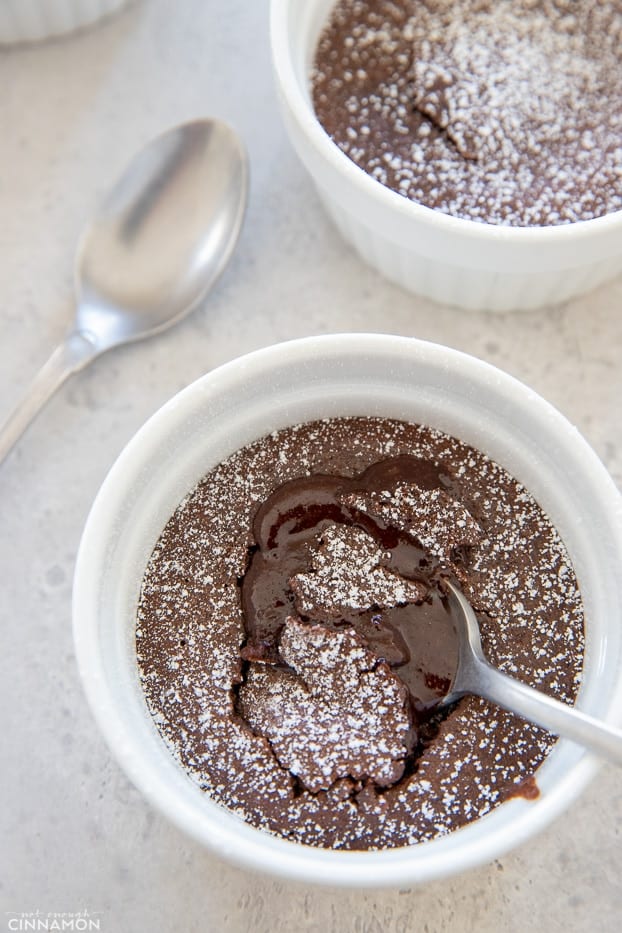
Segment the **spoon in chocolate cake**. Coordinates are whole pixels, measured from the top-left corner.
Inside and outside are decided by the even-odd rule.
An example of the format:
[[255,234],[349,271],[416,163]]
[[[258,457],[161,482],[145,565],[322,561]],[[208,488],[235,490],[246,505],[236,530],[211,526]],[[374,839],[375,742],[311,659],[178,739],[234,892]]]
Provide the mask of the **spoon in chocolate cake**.
[[559,736],[579,744],[595,754],[616,764],[622,765],[622,732],[501,672],[487,661],[482,650],[479,625],[475,612],[462,592],[448,580],[444,579],[443,584],[454,612],[453,616],[463,622],[458,632],[459,648],[459,658],[457,671],[449,692],[443,700],[443,705],[451,704],[463,696],[469,694],[483,697]]
[[200,119],[174,127],[154,139],[135,156],[86,229],[78,251],[75,274],[77,305],[74,321],[63,343],[56,349],[30,385],[29,392],[0,430],[0,463],[61,383],[108,349],[158,333],[179,321],[199,304],[228,263],[241,230],[248,192],[248,162],[244,147],[232,129],[218,120]]

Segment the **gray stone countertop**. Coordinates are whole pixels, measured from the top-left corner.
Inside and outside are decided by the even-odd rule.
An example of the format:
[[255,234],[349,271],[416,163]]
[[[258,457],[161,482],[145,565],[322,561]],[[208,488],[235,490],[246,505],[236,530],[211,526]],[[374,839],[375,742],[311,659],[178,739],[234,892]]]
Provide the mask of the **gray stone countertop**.
[[90,716],[78,678],[71,637],[71,587],[74,562],[85,517],[108,468],[142,422],[181,387],[223,362],[258,347],[299,336],[344,330],[398,333],[445,343],[494,363],[533,387],[575,422],[621,485],[620,402],[622,395],[622,278],[562,307],[535,313],[504,315],[458,312],[399,291],[365,266],[335,232],[284,135],[270,73],[266,0],[140,0],[118,16],[81,35],[33,47],[0,50],[0,419],[7,413],[64,332],[71,313],[73,256],[80,230],[105,190],[140,144],[169,125],[204,113],[220,116],[237,128],[251,152],[252,194],[244,231],[231,266],[203,306],[170,334],[108,354],[64,386],[0,470],[0,610],[2,638],[0,690],[2,716],[0,930],[8,929],[11,916],[32,913],[97,911],[104,931],[128,933],[171,931],[332,931],[362,933],[618,930],[622,907],[621,774],[606,765],[576,804],[534,840],[494,863],[441,883],[400,891],[344,891],[277,882],[227,865],[185,837],[146,804],[113,761]]

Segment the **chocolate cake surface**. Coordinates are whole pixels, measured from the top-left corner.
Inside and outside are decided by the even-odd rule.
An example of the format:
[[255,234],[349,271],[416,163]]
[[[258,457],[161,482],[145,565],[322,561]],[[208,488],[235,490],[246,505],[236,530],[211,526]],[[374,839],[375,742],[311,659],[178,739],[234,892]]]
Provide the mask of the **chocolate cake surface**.
[[437,837],[475,820],[511,796],[537,793],[533,776],[556,739],[480,698],[468,697],[449,709],[439,706],[457,664],[456,625],[442,599],[442,575],[455,577],[479,615],[485,653],[503,670],[569,703],[580,684],[583,652],[583,610],[574,572],[558,534],[530,494],[500,466],[457,439],[423,426],[379,418],[340,418],[306,423],[276,432],[237,452],[208,473],[169,519],[145,571],[136,625],[137,662],[148,706],[164,741],[185,771],[210,797],[256,827],[308,845],[370,850],[407,845]]
[[514,226],[555,225],[598,217],[622,209],[622,2],[615,0],[338,0],[318,43],[312,75],[313,101],[318,118],[337,145],[358,165],[384,185],[421,204],[461,218]]

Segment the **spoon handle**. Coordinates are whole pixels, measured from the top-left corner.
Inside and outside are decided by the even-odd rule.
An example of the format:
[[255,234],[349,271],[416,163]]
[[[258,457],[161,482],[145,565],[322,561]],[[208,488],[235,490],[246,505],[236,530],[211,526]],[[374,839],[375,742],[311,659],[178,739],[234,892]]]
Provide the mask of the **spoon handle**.
[[27,393],[0,429],[0,464],[3,461],[22,434],[53,394],[71,374],[79,370],[89,362],[98,352],[92,341],[81,332],[72,331],[67,336],[64,342],[57,347],[35,377],[31,384]]
[[518,681],[506,675],[483,660],[478,660],[477,689],[473,691],[557,735],[571,740],[615,764],[622,765],[622,731],[613,727]]

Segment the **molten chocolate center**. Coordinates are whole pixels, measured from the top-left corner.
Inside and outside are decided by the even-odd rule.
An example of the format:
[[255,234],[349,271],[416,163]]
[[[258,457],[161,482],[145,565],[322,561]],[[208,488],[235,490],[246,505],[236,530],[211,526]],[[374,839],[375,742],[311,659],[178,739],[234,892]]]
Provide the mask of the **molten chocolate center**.
[[[378,462],[354,478],[317,474],[284,483],[258,508],[253,526],[256,545],[250,551],[248,568],[241,582],[242,604],[247,641],[241,653],[244,661],[283,665],[279,644],[287,617],[294,616],[306,623],[320,624],[335,630],[351,627],[380,661],[387,661],[408,689],[416,723],[427,720],[448,691],[456,672],[459,655],[455,621],[439,586],[442,565],[420,542],[415,529],[405,530],[381,515],[382,510],[359,505],[371,496],[389,501],[397,486],[427,492],[437,490],[452,498],[456,491],[454,481],[430,462],[407,455]],[[453,548],[452,561],[467,559],[467,549]],[[314,592],[323,596],[314,603]]]

